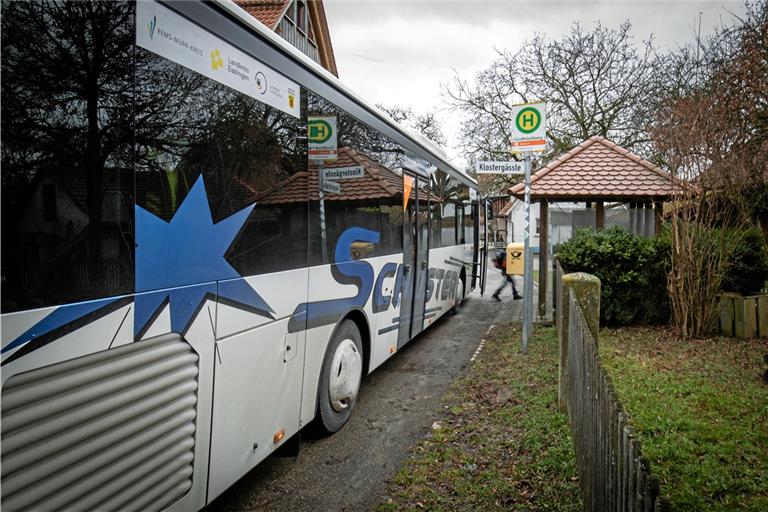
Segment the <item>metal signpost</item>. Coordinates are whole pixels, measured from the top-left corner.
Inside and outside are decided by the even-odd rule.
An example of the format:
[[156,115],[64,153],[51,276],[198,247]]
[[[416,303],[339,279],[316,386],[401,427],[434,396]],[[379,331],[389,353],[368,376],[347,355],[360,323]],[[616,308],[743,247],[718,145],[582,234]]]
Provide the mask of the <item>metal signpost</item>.
[[321,250],[323,262],[327,262],[326,231],[324,194],[329,188],[333,187],[330,192],[340,193],[340,186],[326,185],[324,180],[325,172],[323,165],[326,160],[337,160],[337,122],[336,117],[328,116],[309,116],[307,126],[308,148],[307,154],[310,161],[317,161],[318,165],[319,195],[319,209],[321,233]]
[[[521,348],[522,353],[527,353],[528,343],[532,332],[533,314],[533,262],[530,244],[530,213],[531,165],[532,153],[544,151],[546,146],[546,115],[544,103],[530,103],[512,107],[512,117],[510,142],[512,147],[512,152],[524,154],[525,158],[525,201],[524,238],[524,281],[523,304],[523,324]],[[546,268],[539,271],[546,272]]]

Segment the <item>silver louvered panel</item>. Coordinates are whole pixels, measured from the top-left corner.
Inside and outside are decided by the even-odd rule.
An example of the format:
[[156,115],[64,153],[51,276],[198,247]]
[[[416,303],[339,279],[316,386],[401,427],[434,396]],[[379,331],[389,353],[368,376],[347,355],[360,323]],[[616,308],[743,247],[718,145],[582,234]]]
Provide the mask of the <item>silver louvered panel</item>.
[[27,510],[161,510],[183,496],[192,485],[198,368],[198,357],[180,336],[169,334],[13,376],[4,384],[2,392],[2,457],[1,461],[2,511]]

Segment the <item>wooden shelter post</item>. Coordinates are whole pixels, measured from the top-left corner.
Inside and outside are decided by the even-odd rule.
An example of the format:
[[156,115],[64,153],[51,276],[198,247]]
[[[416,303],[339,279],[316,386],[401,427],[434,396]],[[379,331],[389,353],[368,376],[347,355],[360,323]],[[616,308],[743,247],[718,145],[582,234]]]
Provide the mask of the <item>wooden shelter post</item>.
[[540,222],[539,245],[539,277],[538,300],[538,310],[540,318],[545,318],[546,314],[547,278],[547,273],[549,266],[548,261],[549,257],[548,248],[549,244],[548,237],[548,227],[549,223],[548,214],[548,199],[542,199],[540,203]]
[[605,217],[604,202],[599,199],[596,203],[596,230],[600,230],[604,229],[605,221]]
[[654,232],[656,236],[660,235],[662,231],[662,227],[663,223],[662,224],[663,203],[660,201],[654,201],[654,215],[655,223]]

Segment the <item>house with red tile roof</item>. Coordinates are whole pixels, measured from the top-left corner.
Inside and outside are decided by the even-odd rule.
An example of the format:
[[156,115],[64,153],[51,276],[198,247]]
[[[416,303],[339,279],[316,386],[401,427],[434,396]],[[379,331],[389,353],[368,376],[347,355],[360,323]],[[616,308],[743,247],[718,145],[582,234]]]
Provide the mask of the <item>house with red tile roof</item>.
[[[350,201],[365,201],[373,199],[390,199],[402,197],[402,176],[396,173],[365,154],[347,146],[339,148],[337,161],[324,165],[323,169],[344,168],[358,166],[363,167],[363,177],[337,180],[341,186],[340,193],[324,193],[324,200],[329,202]],[[320,197],[319,170],[316,162],[310,162],[309,171],[300,171],[269,189],[255,196],[254,199],[257,204],[273,204],[306,202],[308,196],[313,201],[318,201]]]
[[323,3],[322,0],[235,0],[236,4],[313,60],[338,78],[338,73]]

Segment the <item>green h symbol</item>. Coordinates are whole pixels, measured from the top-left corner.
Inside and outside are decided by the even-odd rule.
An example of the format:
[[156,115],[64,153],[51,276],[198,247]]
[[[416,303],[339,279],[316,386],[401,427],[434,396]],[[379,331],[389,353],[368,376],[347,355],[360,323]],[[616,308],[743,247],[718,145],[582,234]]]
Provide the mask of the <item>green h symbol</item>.
[[541,115],[538,110],[532,107],[526,107],[519,111],[515,119],[515,123],[519,131],[525,134],[529,134],[538,129],[541,123]]
[[313,139],[321,139],[325,137],[325,126],[316,124],[317,125],[312,125],[310,128],[310,137]]
[[324,143],[330,139],[333,131],[331,125],[324,120],[320,119],[310,120],[308,124],[308,137],[310,142],[315,143]]
[[529,113],[523,113],[522,117],[521,126],[528,128],[534,126],[535,122],[535,115],[531,112],[527,112]]

